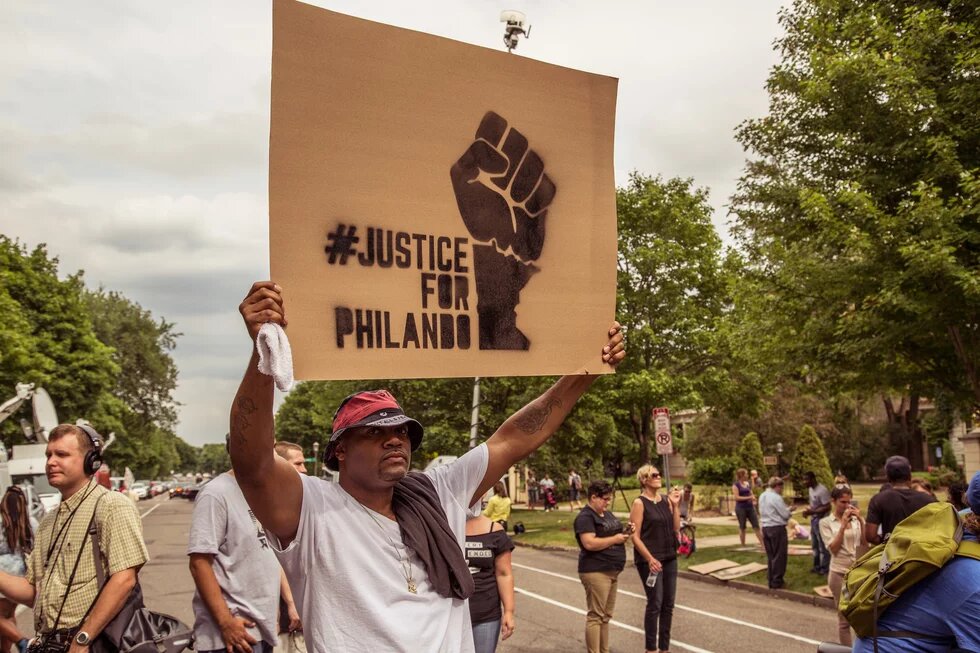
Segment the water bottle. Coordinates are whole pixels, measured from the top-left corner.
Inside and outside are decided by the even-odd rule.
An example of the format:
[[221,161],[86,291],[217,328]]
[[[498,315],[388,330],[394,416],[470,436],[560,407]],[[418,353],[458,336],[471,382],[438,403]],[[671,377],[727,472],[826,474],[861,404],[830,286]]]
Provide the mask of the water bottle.
[[646,586],[652,588],[656,586],[660,573],[655,571],[651,569],[645,582]]

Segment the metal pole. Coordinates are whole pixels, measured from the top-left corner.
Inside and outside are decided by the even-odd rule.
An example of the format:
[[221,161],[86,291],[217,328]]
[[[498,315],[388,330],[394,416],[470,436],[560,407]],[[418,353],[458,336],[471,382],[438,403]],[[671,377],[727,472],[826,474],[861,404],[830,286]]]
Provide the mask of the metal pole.
[[670,488],[669,465],[669,458],[668,454],[663,454],[663,474],[665,486],[669,493]]
[[319,442],[314,442],[313,445],[314,467],[314,477],[319,478],[319,457],[318,453],[319,447]]
[[471,419],[469,448],[475,448],[477,444],[479,421],[480,389],[480,377],[475,377],[474,381]]

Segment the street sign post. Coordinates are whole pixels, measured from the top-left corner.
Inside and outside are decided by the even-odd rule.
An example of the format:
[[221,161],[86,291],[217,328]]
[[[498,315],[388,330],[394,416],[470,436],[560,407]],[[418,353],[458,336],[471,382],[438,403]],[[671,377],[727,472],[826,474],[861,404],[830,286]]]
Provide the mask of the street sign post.
[[652,417],[654,429],[654,435],[656,443],[656,452],[663,457],[663,474],[665,487],[669,490],[670,486],[669,473],[669,455],[673,454],[671,426],[670,423],[670,413],[668,407],[660,407],[652,409]]

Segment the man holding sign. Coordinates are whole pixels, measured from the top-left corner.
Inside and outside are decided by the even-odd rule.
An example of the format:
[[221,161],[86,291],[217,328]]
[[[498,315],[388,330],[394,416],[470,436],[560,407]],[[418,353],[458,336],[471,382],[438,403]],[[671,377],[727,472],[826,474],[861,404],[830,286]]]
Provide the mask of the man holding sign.
[[[474,586],[462,554],[467,510],[516,462],[526,458],[552,436],[580,397],[598,377],[593,375],[564,376],[543,395],[506,420],[490,439],[453,463],[425,473],[409,472],[411,452],[421,444],[423,425],[403,413],[395,398],[385,391],[360,392],[346,399],[337,410],[325,456],[327,466],[339,471],[339,484],[297,474],[287,462],[274,456],[273,379],[258,372],[255,348],[231,410],[230,451],[239,484],[258,521],[264,524],[300,607],[307,644],[317,653],[331,651],[473,651],[473,644],[466,601]],[[253,342],[263,323],[287,325],[281,288],[269,281],[255,283],[239,308]],[[619,325],[614,322],[600,356],[605,364],[615,367],[626,357]]]

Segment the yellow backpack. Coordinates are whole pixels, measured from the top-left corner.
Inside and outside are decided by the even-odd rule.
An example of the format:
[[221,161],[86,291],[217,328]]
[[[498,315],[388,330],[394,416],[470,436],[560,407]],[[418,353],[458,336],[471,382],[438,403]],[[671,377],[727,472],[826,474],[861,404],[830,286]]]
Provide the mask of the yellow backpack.
[[956,555],[980,559],[980,544],[970,541],[963,541],[963,523],[952,504],[936,502],[928,504],[909,516],[897,525],[886,542],[878,545],[857,560],[844,577],[839,609],[860,637],[875,638],[874,647],[877,652],[877,637],[916,637],[915,633],[878,632],[877,620],[903,593],[941,568]]

